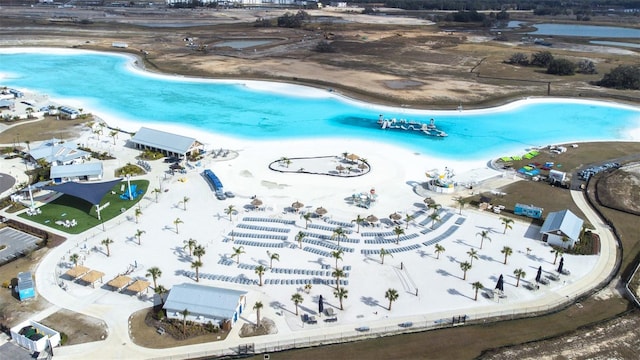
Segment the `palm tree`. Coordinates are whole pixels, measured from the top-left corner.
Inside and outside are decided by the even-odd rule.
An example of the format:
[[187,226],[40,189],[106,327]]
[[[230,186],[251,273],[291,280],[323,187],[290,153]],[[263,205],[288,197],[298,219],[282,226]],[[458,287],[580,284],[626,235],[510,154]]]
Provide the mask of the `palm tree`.
[[110,131],[109,135],[113,138],[113,145],[116,145],[116,138],[117,140],[118,131]]
[[517,280],[516,287],[520,286],[519,285],[519,282],[521,278],[525,277],[526,275],[525,271],[521,268],[519,268],[514,270],[514,275],[515,275]]
[[197,260],[191,263],[191,268],[194,268],[196,272],[196,282],[199,282],[199,268],[203,266],[203,264],[201,261]]
[[461,263],[460,262],[460,267],[463,272],[463,280],[466,280],[467,271],[469,271],[472,267],[471,263],[470,263],[466,261]]
[[159,297],[161,301],[162,305],[164,305],[164,293],[165,295],[168,291],[164,286],[160,285],[154,287],[154,291]]
[[301,294],[297,293],[296,293],[292,295],[291,299],[294,303],[295,304],[296,312],[295,314],[298,315],[298,305],[303,302],[304,299],[303,298]]
[[389,288],[385,293],[385,298],[389,300],[389,304],[388,308],[389,312],[391,309],[392,303],[398,299],[399,295],[397,291],[397,290]]
[[263,281],[262,277],[264,274],[266,270],[266,269],[263,265],[259,265],[255,268],[255,272],[259,277],[259,286],[261,286],[263,285]]
[[513,251],[510,247],[506,246],[505,245],[501,251],[501,253],[503,253],[505,255],[504,264],[507,264],[507,260],[508,256],[510,256],[513,252]]
[[414,217],[411,215],[409,214],[407,214],[405,215],[406,229],[408,229],[409,225],[410,222],[414,220]]
[[161,278],[162,273],[161,269],[157,267],[152,267],[148,269],[147,268],[147,272],[145,276],[151,277],[153,281],[155,289],[157,286],[157,280],[160,276]]
[[263,307],[263,306],[262,302],[258,301],[254,304],[253,309],[256,310],[257,315],[256,326],[259,327],[261,326],[260,321],[260,311]]
[[234,247],[233,250],[234,253],[231,256],[232,258],[235,257],[237,258],[237,264],[239,264],[240,255],[244,253],[245,253],[243,246],[236,247]]
[[175,226],[176,230],[176,234],[180,233],[179,232],[179,230],[178,225],[184,222],[179,218],[176,218],[173,222],[173,223]]
[[273,260],[279,261],[280,258],[278,253],[272,253],[269,251],[267,251],[267,255],[269,256],[270,260],[270,264],[269,268],[273,268],[272,264]]
[[69,259],[74,265],[75,266],[77,266],[79,261],[80,257],[77,253],[75,253],[71,255]]
[[337,239],[337,245],[340,246],[340,240],[345,237],[346,237],[344,229],[341,228],[343,227],[339,227],[335,229],[334,229],[333,233],[331,237],[331,240],[333,240]]
[[437,213],[438,211],[438,210],[442,208],[442,205],[438,204],[434,202],[435,203],[430,203],[428,206],[429,209],[432,209],[432,213]]
[[357,215],[356,219],[351,220],[352,224],[354,221],[357,225],[357,231],[355,232],[359,233],[360,226],[366,219],[362,217],[359,215]]
[[135,210],[134,214],[136,222],[137,224],[139,220],[139,218],[142,214],[142,211],[138,206]]
[[158,202],[158,196],[161,192],[161,189],[159,188],[154,188],[151,192],[155,194],[155,200],[157,204]]
[[437,212],[433,212],[428,216],[432,221],[431,229],[433,229],[435,225],[435,223],[441,221],[441,218]]
[[485,239],[491,241],[491,238],[488,236],[489,232],[488,230],[484,230],[476,234],[476,236],[480,235],[481,239],[480,249],[482,249],[483,245],[483,243]]
[[475,249],[471,249],[467,252],[467,256],[468,254],[470,259],[471,266],[474,259],[478,259],[478,253]]
[[341,310],[343,310],[343,299],[347,298],[348,296],[348,290],[343,287],[341,288],[339,288],[334,291],[334,296],[339,299],[340,309]]
[[399,244],[399,240],[400,236],[404,234],[404,228],[403,230],[400,226],[396,226],[393,230],[393,231],[396,235],[397,236],[396,241],[396,245]]
[[465,199],[461,197],[459,197],[455,199],[459,207],[459,213],[461,216],[461,212],[463,208],[466,204],[467,203]]
[[475,294],[474,301],[477,301],[478,293],[478,291],[484,288],[483,284],[478,281],[477,281],[473,283],[472,282],[472,286],[475,291]]
[[304,232],[300,231],[295,235],[295,240],[298,241],[299,245],[299,248],[302,248],[302,241],[306,235]]
[[186,337],[186,319],[190,312],[185,308],[184,310],[179,313],[183,316],[183,333]]
[[507,229],[512,229],[512,225],[510,225],[514,223],[514,220],[506,217],[501,217],[500,219],[503,225],[504,225],[504,229],[503,234],[506,234]]
[[229,205],[224,211],[225,211],[225,214],[229,215],[229,219],[231,223],[232,221],[232,216],[236,211],[235,207],[233,205]]
[[529,255],[531,253],[532,249],[528,247],[526,249],[527,255]]
[[308,229],[308,223],[311,222],[312,213],[310,212],[306,212],[301,216],[305,221],[305,229]]
[[308,294],[309,294],[312,288],[312,284],[305,284],[304,289],[304,291]]
[[141,235],[145,233],[146,233],[146,231],[138,229],[137,228],[135,235],[138,241],[138,245],[141,245]]
[[389,256],[393,257],[392,253],[388,251],[387,251],[383,248],[381,248],[380,252],[381,262],[382,266],[384,264],[384,260],[385,256],[389,255]]
[[186,204],[187,206],[187,202],[191,199],[189,198],[190,197],[184,196],[182,201],[179,202],[183,204],[183,210],[186,211],[187,209]]
[[336,269],[338,266],[338,260],[342,260],[343,250],[339,249],[335,251],[332,251],[330,255],[336,259]]
[[109,258],[110,254],[110,244],[114,243],[113,239],[107,238],[103,240],[102,239],[101,244],[106,246],[107,251],[107,255]]
[[339,289],[340,287],[340,282],[339,284],[340,278],[345,276],[345,273],[343,269],[336,268],[332,273],[332,276],[336,278],[336,288]]
[[436,244],[435,247],[435,251],[434,251],[437,255],[436,259],[439,259],[439,255],[444,252],[445,252],[446,249],[441,245],[440,244]]
[[196,240],[192,238],[189,239],[182,242],[185,244],[182,249],[188,249],[189,251],[189,256],[192,256],[193,249],[198,245]]
[[195,246],[195,247],[193,250],[193,255],[197,257],[199,262],[200,260],[201,262],[201,257],[205,255],[206,254],[206,250],[205,249],[202,245],[199,244]]
[[555,265],[558,257],[559,256],[563,254],[563,250],[562,249],[554,248],[551,251],[551,253],[555,253],[553,254],[555,255],[553,264]]

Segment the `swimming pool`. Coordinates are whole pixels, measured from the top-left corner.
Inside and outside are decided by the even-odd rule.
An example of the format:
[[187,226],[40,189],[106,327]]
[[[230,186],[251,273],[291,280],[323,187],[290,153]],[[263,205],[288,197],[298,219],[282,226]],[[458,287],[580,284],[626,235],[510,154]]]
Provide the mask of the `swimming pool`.
[[[498,155],[507,150],[578,140],[611,140],[628,139],[631,130],[640,127],[640,108],[618,105],[614,103],[560,100],[516,102],[494,110],[422,111],[405,108],[394,108],[359,102],[343,98],[330,91],[285,84],[244,81],[219,81],[155,75],[133,70],[131,58],[119,55],[80,51],[51,52],[43,50],[10,49],[0,52],[0,82],[6,86],[24,88],[48,94],[57,100],[73,99],[81,101],[87,112],[110,113],[125,120],[145,124],[166,123],[177,124],[208,132],[246,139],[273,140],[295,138],[346,137],[392,143],[415,151],[453,160],[476,160]],[[402,131],[382,131],[376,124],[379,113],[388,118],[403,118],[425,122],[432,118],[436,118],[437,126],[449,134],[448,138],[440,139]]]

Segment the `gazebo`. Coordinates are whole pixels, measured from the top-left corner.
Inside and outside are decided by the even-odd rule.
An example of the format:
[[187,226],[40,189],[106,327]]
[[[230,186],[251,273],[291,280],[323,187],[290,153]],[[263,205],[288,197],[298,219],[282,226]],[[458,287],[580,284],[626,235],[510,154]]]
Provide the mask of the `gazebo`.
[[138,279],[132,284],[127,287],[126,290],[134,293],[137,294],[141,293],[143,291],[147,291],[150,284],[150,282],[145,280],[142,280]]
[[90,269],[81,265],[76,265],[65,273],[65,274],[73,279],[76,279],[83,276],[88,273]]
[[81,280],[89,284],[93,287],[95,287],[95,282],[99,280],[102,282],[102,279],[105,274],[102,272],[95,270],[91,270],[83,276],[82,275]]
[[131,278],[127,276],[123,275],[120,275],[108,282],[107,285],[111,286],[112,287],[118,291],[122,290],[125,287],[131,282]]

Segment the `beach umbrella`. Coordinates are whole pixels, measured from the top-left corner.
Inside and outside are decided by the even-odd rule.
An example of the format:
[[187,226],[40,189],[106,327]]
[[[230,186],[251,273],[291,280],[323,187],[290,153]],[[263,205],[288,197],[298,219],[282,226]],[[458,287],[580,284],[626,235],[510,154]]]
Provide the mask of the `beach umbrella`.
[[504,291],[504,279],[502,273],[498,279],[495,289],[502,291]]
[[360,157],[358,155],[354,154],[348,154],[346,158],[350,160],[355,162],[355,161],[360,159]]
[[262,201],[256,198],[257,199],[252,200],[251,205],[255,206],[253,207],[258,207],[262,205],[263,203]]
[[319,297],[318,306],[318,310],[319,314],[322,314],[324,309],[323,298],[323,297],[321,294]]
[[537,272],[536,279],[535,277],[536,282],[540,282],[542,273],[542,267],[540,266]]
[[318,207],[315,211],[317,215],[321,216],[325,215],[328,211],[324,208],[322,207]]
[[360,163],[359,165],[358,163],[358,168],[363,170],[369,168],[367,167],[369,166],[364,163]]
[[373,223],[377,222],[379,219],[374,215],[369,215],[366,219],[368,222]]
[[557,271],[560,273],[562,273],[563,269],[564,262],[564,258],[562,257],[561,257]]
[[345,170],[345,167],[341,165],[339,165],[336,167],[336,171],[337,169],[340,173],[341,172]]
[[401,215],[396,212],[394,213],[389,215],[389,218],[395,221],[399,220],[403,217]]
[[304,207],[304,204],[298,201],[295,202],[291,204],[292,208],[294,208],[297,212],[300,208]]

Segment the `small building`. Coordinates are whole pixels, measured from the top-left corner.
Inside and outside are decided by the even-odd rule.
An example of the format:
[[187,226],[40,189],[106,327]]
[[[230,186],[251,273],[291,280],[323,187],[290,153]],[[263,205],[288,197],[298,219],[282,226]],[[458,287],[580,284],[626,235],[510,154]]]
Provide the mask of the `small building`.
[[95,162],[90,162],[78,164],[62,165],[52,166],[50,170],[50,178],[56,183],[61,183],[71,181],[86,181],[101,180],[103,176],[103,163],[99,161],[93,161]]
[[55,347],[60,344],[60,333],[48,327],[31,320],[28,320],[10,329],[11,337],[16,343],[32,352],[42,352],[47,349],[48,346]]
[[[559,246],[565,248],[573,247],[579,240],[580,235],[584,221],[571,212],[571,211],[567,209],[561,211],[549,213],[540,230],[541,240],[550,244],[551,245]],[[568,241],[562,241],[565,237]]]
[[184,310],[188,310],[187,320],[205,324],[209,322],[224,329],[230,329],[237,321],[246,306],[246,292],[235,290],[187,283],[183,283],[172,287],[163,307],[166,310],[167,318],[183,320],[183,314]]
[[142,127],[131,139],[130,141],[136,149],[143,150],[150,150],[159,152],[168,157],[173,157],[184,158],[195,154],[199,154],[203,149],[204,145],[193,138],[163,131]]
[[66,165],[71,164],[78,160],[84,159],[88,159],[91,153],[78,149],[76,145],[67,142],[63,142],[57,139],[50,139],[52,140],[46,141],[36,148],[31,149],[29,152],[30,157],[35,161],[42,160],[46,161],[48,164],[57,165]]
[[533,205],[528,205],[517,203],[515,206],[514,210],[514,214],[517,215],[521,215],[536,219],[538,219],[542,217],[543,212],[543,208],[537,207]]
[[17,278],[18,278],[16,290],[18,296],[21,301],[32,298],[35,298],[35,294],[34,283],[31,272],[19,272]]
[[72,119],[76,119],[80,113],[79,111],[73,108],[65,106],[61,106],[57,109],[59,110],[59,114],[67,118]]
[[549,171],[549,181],[551,185],[556,184],[563,185],[566,180],[567,175],[566,172],[564,172],[553,169]]

